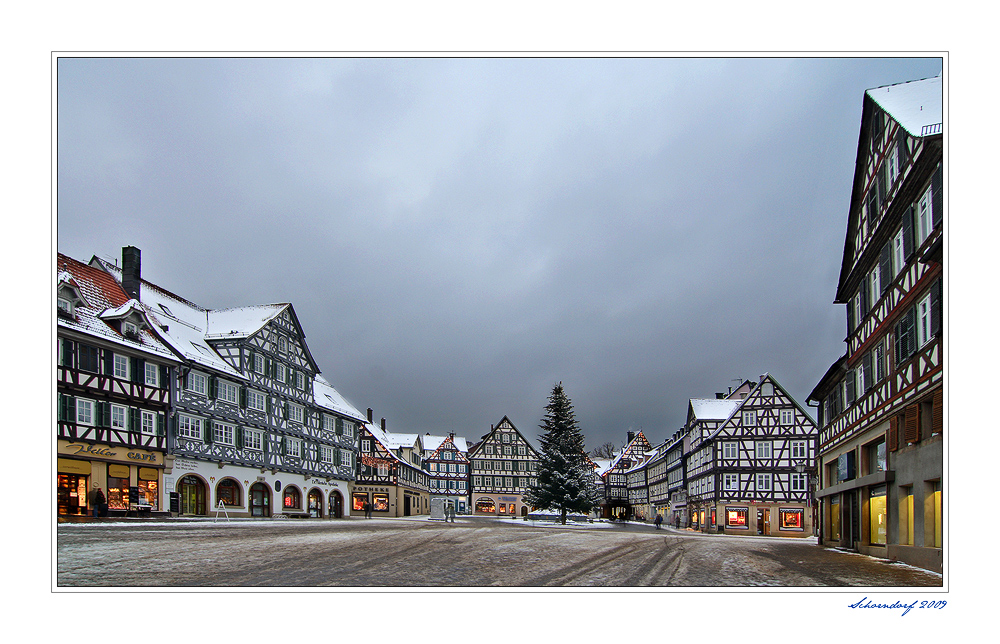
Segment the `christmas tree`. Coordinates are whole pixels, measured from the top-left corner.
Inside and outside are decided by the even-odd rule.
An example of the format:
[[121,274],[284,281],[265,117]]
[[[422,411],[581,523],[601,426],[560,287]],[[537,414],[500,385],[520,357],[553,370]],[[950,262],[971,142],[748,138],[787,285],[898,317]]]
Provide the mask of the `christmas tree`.
[[592,467],[587,461],[583,436],[577,424],[572,404],[566,395],[561,382],[554,387],[545,410],[546,414],[540,427],[544,432],[540,439],[541,451],[538,466],[537,484],[528,489],[524,497],[525,502],[538,509],[556,509],[561,511],[561,523],[565,524],[568,511],[588,513],[601,502],[594,484]]

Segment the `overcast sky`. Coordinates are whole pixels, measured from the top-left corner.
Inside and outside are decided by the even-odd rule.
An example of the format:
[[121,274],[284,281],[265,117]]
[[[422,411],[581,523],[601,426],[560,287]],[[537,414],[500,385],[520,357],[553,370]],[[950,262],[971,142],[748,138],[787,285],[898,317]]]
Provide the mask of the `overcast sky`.
[[85,262],[95,254],[120,261],[122,246],[140,247],[144,278],[207,308],[291,301],[324,376],[362,412],[370,406],[391,432],[454,433],[476,440],[505,415],[534,443],[552,385],[562,381],[590,448],[640,429],[656,445],[684,424],[688,398],[707,397],[768,371],[801,403],[845,347],[845,307],[833,304],[843,249],[864,89],[939,75],[940,59],[811,58],[716,59],[62,59],[58,62],[58,251]]

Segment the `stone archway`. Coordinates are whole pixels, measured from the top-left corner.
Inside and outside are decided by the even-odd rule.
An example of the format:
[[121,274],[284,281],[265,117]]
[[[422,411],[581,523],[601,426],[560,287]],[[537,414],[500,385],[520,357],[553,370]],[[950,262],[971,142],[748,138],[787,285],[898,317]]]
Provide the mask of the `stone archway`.
[[344,514],[344,502],[343,497],[338,490],[333,490],[329,496],[329,509],[328,518],[343,518]]

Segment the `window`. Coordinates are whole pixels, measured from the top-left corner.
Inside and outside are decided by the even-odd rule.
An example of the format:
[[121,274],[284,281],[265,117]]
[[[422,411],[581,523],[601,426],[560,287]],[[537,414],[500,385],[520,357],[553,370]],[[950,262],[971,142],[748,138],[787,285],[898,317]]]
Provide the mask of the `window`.
[[795,530],[799,531],[803,530],[803,521],[804,513],[802,509],[798,508],[779,508],[779,530]]
[[130,337],[137,337],[139,332],[138,326],[132,322],[124,321],[122,324],[123,335]]
[[160,387],[159,378],[159,366],[153,363],[146,362],[144,368],[144,380],[146,385],[156,387]]
[[253,371],[259,374],[264,374],[264,357],[260,354],[253,354]]
[[235,427],[229,424],[218,422],[213,422],[212,426],[214,439],[215,442],[227,445],[235,445]]
[[202,428],[202,419],[181,415],[178,419],[178,436],[186,438],[199,439],[203,439]]
[[887,160],[888,164],[888,185],[892,186],[899,174],[899,163],[898,148],[894,146],[891,149]]
[[258,430],[243,430],[243,447],[246,449],[256,450],[258,451],[262,450],[262,432]]
[[771,441],[756,441],[756,458],[761,459],[767,459],[771,458]]
[[236,384],[221,380],[217,380],[217,398],[223,401],[238,404],[239,399],[238,394],[238,388]]
[[882,290],[881,290],[880,267],[876,266],[874,270],[870,273],[869,280],[869,287],[868,292],[870,300],[868,304],[869,309],[874,308],[881,296]]
[[190,391],[203,395],[207,395],[207,378],[202,374],[194,372],[189,372],[187,376],[187,383],[186,388]]
[[240,488],[238,484],[235,480],[227,478],[219,482],[217,489],[217,502],[221,501],[227,507],[240,506]]
[[283,336],[278,336],[278,352],[281,354],[285,354],[287,351],[287,339]]
[[886,455],[886,441],[883,439],[876,443],[865,447],[867,455],[868,467],[868,474],[885,471],[887,466]]
[[141,433],[145,435],[157,435],[157,424],[156,413],[144,410],[141,413]]
[[340,465],[350,467],[352,470],[354,467],[354,456],[352,451],[344,449],[340,449]]
[[905,232],[901,229],[892,240],[891,255],[892,253],[892,274],[894,277],[900,273],[905,265]]
[[887,487],[883,485],[871,488],[869,500],[870,534],[871,544],[886,545],[887,523],[887,508],[886,499]]
[[296,388],[305,390],[305,384],[304,374],[301,372],[295,372],[295,384]]
[[885,359],[885,347],[884,343],[881,339],[874,347],[872,351],[872,363],[874,374],[873,384],[880,381],[886,376]]
[[247,390],[247,404],[248,408],[259,411],[266,411],[266,398],[264,394],[260,392],[252,390]]
[[343,426],[343,430],[344,436],[349,437],[347,438],[352,438],[354,434],[354,427],[355,427],[353,422],[344,421],[342,424]]
[[95,405],[94,401],[78,398],[76,402],[76,422],[79,424],[92,426],[95,424],[94,413],[94,409]]
[[931,188],[929,186],[918,202],[915,225],[916,241],[916,246],[920,246],[929,236],[933,228],[931,212]]
[[734,491],[738,490],[738,474],[732,473],[725,473],[724,476],[724,490],[729,491]]
[[807,491],[807,481],[808,475],[804,473],[791,473],[791,491]]
[[303,407],[299,405],[291,403],[288,403],[288,419],[294,422],[301,424],[303,423]]
[[744,507],[726,507],[726,528],[733,528],[744,529],[748,527],[747,523],[748,519],[748,508]]
[[806,441],[802,440],[796,440],[791,442],[791,446],[792,458],[807,458],[807,445]]
[[123,430],[127,429],[127,408],[119,405],[111,405],[111,427],[114,429],[118,429]]
[[779,419],[780,425],[785,426],[792,425],[794,421],[794,410],[790,409],[781,409],[779,413]]
[[301,507],[301,494],[297,487],[291,486],[285,486],[283,493],[283,507],[287,509],[297,509]]
[[728,459],[734,459],[738,458],[738,443],[734,442],[724,442],[723,445],[723,458]]
[[276,363],[276,379],[280,382],[286,382],[286,366],[282,363]]
[[743,425],[747,427],[752,427],[757,425],[757,412],[754,410],[745,410],[742,415]]
[[57,306],[59,311],[72,315],[72,306],[69,300],[64,298],[59,297],[57,301]]
[[756,487],[757,491],[770,491],[771,489],[772,475],[769,473],[756,473]]
[[853,329],[860,327],[864,313],[862,301],[862,292],[858,291],[852,299],[853,325]]
[[928,293],[925,297],[918,302],[916,315],[917,321],[916,336],[917,346],[922,347],[930,341],[932,337],[931,328],[931,321],[932,317],[931,308],[931,295]]
[[916,307],[911,307],[901,318],[894,327],[895,337],[895,361],[897,365],[901,364],[912,356],[916,349]]
[[362,441],[362,452],[369,453],[371,452],[371,440],[366,439]]
[[129,380],[129,357],[118,354],[114,354],[113,359],[113,373],[114,377],[125,380]]
[[286,439],[286,456],[301,457],[301,442],[296,439],[292,439],[288,438],[290,439]]

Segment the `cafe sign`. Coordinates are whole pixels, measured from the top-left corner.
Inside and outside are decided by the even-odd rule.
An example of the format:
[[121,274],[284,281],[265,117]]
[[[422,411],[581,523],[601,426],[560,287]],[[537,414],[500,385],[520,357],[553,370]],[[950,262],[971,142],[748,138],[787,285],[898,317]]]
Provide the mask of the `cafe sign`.
[[59,441],[58,450],[59,454],[63,455],[104,460],[111,460],[152,465],[162,465],[159,453],[120,447],[113,448],[106,445],[98,445],[76,443]]

